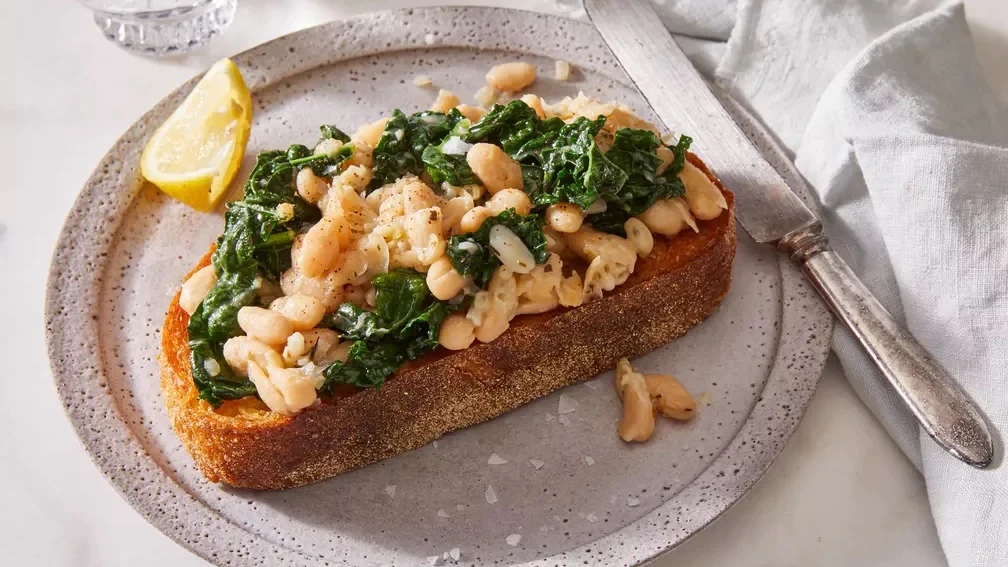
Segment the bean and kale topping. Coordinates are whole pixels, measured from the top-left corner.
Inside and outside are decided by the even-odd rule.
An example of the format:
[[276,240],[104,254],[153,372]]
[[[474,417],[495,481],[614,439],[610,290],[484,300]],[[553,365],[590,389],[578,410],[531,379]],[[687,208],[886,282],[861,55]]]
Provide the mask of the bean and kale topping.
[[[660,175],[662,141],[651,131],[625,128],[616,131],[610,147],[604,152],[595,141],[607,118],[577,118],[567,123],[557,118],[540,119],[532,108],[520,100],[503,105],[495,105],[475,124],[456,110],[445,113],[425,111],[407,115],[396,108],[373,152],[373,176],[365,192],[372,192],[407,175],[428,175],[439,192],[442,181],[456,187],[480,183],[466,160],[465,148],[478,142],[495,144],[521,165],[522,180],[534,209],[524,217],[509,209],[483,223],[477,231],[449,237],[446,252],[452,266],[482,289],[501,262],[489,244],[490,229],[503,224],[521,239],[539,265],[548,260],[543,228],[545,207],[557,203],[572,203],[584,210],[594,208],[584,221],[601,231],[625,236],[623,224],[661,199],[682,196],[685,190],[679,178],[691,140],[683,135],[676,144],[667,146],[675,158]],[[228,339],[242,334],[236,317],[240,307],[263,304],[261,291],[266,282],[276,283],[290,266],[293,241],[321,218],[320,210],[302,199],[295,190],[295,176],[305,166],[321,177],[335,176],[354,152],[352,139],[336,126],[322,125],[320,141],[330,139],[344,143],[333,155],[315,155],[304,145],[294,144],[285,151],[261,152],[244,187],[244,198],[227,206],[224,232],[219,238],[211,260],[217,281],[187,323],[193,376],[200,397],[216,407],[223,401],[257,394],[254,383],[234,373],[223,357],[223,345]],[[338,386],[379,387],[405,361],[417,359],[437,349],[440,324],[449,313],[466,305],[467,301],[440,301],[431,295],[423,273],[400,267],[373,277],[374,310],[344,302],[319,325],[339,331],[343,339],[353,341],[346,362],[334,362],[324,370],[323,393],[332,393]],[[294,215],[278,213],[279,204],[290,204]]]

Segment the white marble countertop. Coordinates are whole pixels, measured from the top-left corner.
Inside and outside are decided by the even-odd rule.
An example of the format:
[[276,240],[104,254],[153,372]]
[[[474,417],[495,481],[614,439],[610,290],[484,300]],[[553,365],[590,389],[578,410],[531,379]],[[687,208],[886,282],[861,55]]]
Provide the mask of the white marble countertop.
[[[44,285],[51,253],[63,219],[78,190],[102,155],[132,122],[169,91],[216,60],[285,33],[338,17],[395,6],[395,1],[361,0],[325,3],[315,0],[274,3],[264,0],[241,0],[234,25],[205,49],[190,57],[159,61],[129,55],[102,38],[83,6],[66,0],[4,3],[0,35],[7,81],[0,91],[0,158],[7,176],[0,213],[0,265],[11,271],[0,283],[4,294],[2,345],[6,367],[0,390],[0,544],[9,565],[195,567],[207,564],[158,532],[130,508],[101,477],[78,442],[56,397],[44,347],[42,312]],[[896,565],[937,566],[946,564],[931,519],[923,481],[849,387],[835,359],[831,358],[805,419],[776,465],[745,499],[712,526],[653,565]],[[1007,22],[992,25],[982,18],[976,33],[992,46],[980,54],[995,68],[998,41],[1008,43]],[[970,1],[973,15],[995,14],[997,0]],[[460,2],[537,8],[537,0],[510,1]],[[1004,68],[991,81],[1003,90],[1008,81]]]

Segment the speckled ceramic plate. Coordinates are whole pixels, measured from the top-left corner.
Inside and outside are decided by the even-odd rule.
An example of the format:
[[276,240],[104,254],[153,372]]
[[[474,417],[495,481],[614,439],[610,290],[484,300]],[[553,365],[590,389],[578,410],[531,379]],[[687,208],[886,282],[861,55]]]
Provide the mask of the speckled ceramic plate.
[[[319,484],[283,492],[257,494],[205,483],[170,428],[158,385],[159,328],[176,285],[222,229],[222,215],[195,213],[140,182],[137,164],[144,140],[193,86],[190,81],[147,113],[117,142],[88,181],[67,220],[52,262],[47,300],[48,346],[57,387],[70,419],[100,470],[139,513],[175,540],[216,565],[421,565],[426,564],[635,565],[684,541],[730,507],[764,474],[797,426],[819,378],[827,353],[831,319],[801,275],[769,247],[756,245],[740,230],[732,288],[720,309],[685,337],[636,361],[642,369],[672,371],[703,401],[698,417],[686,425],[662,420],[649,444],[626,446],[614,433],[620,410],[608,374],[539,400],[498,419],[442,438],[439,442]],[[543,73],[533,90],[550,99],[582,91],[606,99],[620,99],[647,116],[646,107],[589,25],[542,14],[455,7],[375,14],[297,32],[235,57],[255,95],[256,113],[245,169],[258,151],[316,139],[318,123],[333,123],[350,128],[400,107],[411,111],[429,106],[436,92],[411,85],[417,73],[470,99],[492,63],[519,57],[536,64]],[[741,119],[787,177],[797,178],[783,157],[744,115]],[[570,83],[551,80],[554,57],[570,60],[578,69]],[[507,463],[487,464],[494,452]]]

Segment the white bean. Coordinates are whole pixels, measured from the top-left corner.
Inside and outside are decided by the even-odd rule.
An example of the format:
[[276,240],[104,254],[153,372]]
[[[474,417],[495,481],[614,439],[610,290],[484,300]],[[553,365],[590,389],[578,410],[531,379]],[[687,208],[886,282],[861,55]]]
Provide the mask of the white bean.
[[521,97],[520,100],[525,103],[536,112],[538,119],[545,119],[545,111],[541,99],[537,95],[531,94],[526,94]]
[[616,368],[616,387],[618,395],[623,404],[623,414],[618,426],[618,435],[626,442],[636,441],[641,442],[648,440],[653,433],[655,426],[655,419],[652,404],[644,377],[632,369],[627,359],[621,359]]
[[441,206],[442,216],[442,226],[445,231],[450,232],[456,232],[464,215],[474,208],[474,198],[468,193],[463,192],[461,195],[451,198]]
[[461,350],[467,348],[472,344],[476,337],[474,324],[461,313],[451,313],[443,321],[439,330],[439,343],[446,348],[450,350]]
[[477,143],[466,153],[466,160],[471,169],[490,193],[494,194],[503,189],[520,189],[524,188],[521,166],[498,146],[487,143]]
[[643,223],[651,232],[669,236],[673,236],[688,226],[697,231],[697,226],[685,201],[681,198],[661,199],[638,216]]
[[332,156],[338,153],[345,143],[330,137],[326,139],[322,140],[317,144],[313,150],[313,155],[323,155]]
[[487,313],[482,323],[476,331],[475,336],[480,342],[487,343],[493,341],[505,332],[509,327],[509,317],[503,310],[495,309]]
[[297,268],[308,277],[318,277],[335,266],[340,254],[340,239],[341,227],[345,227],[346,223],[334,218],[323,218],[308,230],[301,243],[296,259]]
[[363,142],[372,148],[377,146],[384,131],[386,125],[390,118],[386,117],[373,122],[363,125],[351,136],[351,140],[355,142],[358,140]]
[[459,97],[450,91],[444,89],[440,89],[437,98],[430,109],[432,111],[446,113],[461,103]]
[[403,200],[405,212],[408,215],[420,210],[429,208],[435,206],[437,202],[437,198],[431,189],[424,183],[417,179],[406,184],[403,190]]
[[502,212],[510,208],[515,209],[516,213],[520,215],[528,215],[531,211],[532,206],[529,198],[523,191],[516,189],[504,189],[494,194],[484,205],[494,217]]
[[247,336],[237,336],[229,339],[223,344],[223,354],[226,361],[233,371],[241,376],[248,376],[248,360],[254,360],[265,361],[269,353],[278,354],[274,348],[260,341]]
[[639,257],[644,258],[650,254],[654,245],[654,241],[653,236],[648,228],[642,221],[634,217],[630,217],[624,224],[624,229],[627,235],[627,239],[634,247]]
[[466,104],[462,104],[455,107],[462,115],[473,123],[478,122],[488,112],[484,108],[477,106]]
[[404,223],[405,228],[409,242],[418,262],[428,266],[436,259],[444,254],[446,242],[443,236],[441,213],[437,206],[417,211],[408,216]]
[[312,329],[321,321],[325,314],[325,306],[322,301],[312,296],[304,294],[298,294],[278,298],[270,304],[270,310],[279,313],[290,321],[295,331],[306,331]]
[[240,328],[250,337],[271,345],[281,345],[285,343],[287,338],[293,331],[293,327],[290,321],[282,315],[264,308],[252,306],[245,306],[238,310],[237,318]]
[[557,203],[547,207],[546,212],[546,218],[548,226],[561,233],[572,233],[577,231],[581,227],[583,220],[583,215],[580,207],[571,203]]
[[534,66],[528,63],[522,62],[509,62],[492,67],[486,76],[486,81],[488,85],[496,90],[506,92],[516,92],[521,90],[530,85],[536,79],[536,70]]
[[309,203],[314,204],[318,202],[329,191],[329,186],[324,179],[316,175],[311,168],[305,167],[300,170],[296,177],[296,186],[299,196]]
[[703,220],[710,220],[719,217],[722,210],[727,209],[727,203],[723,194],[703,171],[687,161],[679,176],[685,185],[686,191],[684,196],[690,211],[697,218]]
[[437,299],[444,300],[450,299],[462,291],[466,280],[455,270],[448,257],[442,256],[432,263],[426,275],[426,283],[431,292]]
[[490,229],[489,240],[489,245],[505,267],[518,274],[527,274],[535,268],[535,260],[532,254],[522,240],[511,230],[502,224],[497,224]]
[[181,287],[179,299],[180,306],[190,315],[194,313],[216,283],[216,275],[212,265],[207,265],[196,272],[185,281]]
[[476,206],[464,215],[460,221],[459,226],[460,231],[464,233],[468,233],[476,231],[482,225],[484,221],[493,216],[489,210],[483,206]]

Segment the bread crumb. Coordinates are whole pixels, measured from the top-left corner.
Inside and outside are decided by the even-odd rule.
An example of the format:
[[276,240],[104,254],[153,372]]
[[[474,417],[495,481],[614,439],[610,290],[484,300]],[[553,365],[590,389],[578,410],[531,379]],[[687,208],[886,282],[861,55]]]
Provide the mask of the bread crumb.
[[413,84],[418,87],[422,87],[429,86],[433,83],[430,77],[426,75],[417,75],[413,80]]
[[562,60],[556,60],[554,68],[554,78],[559,81],[568,81],[571,73],[571,65],[569,62]]

